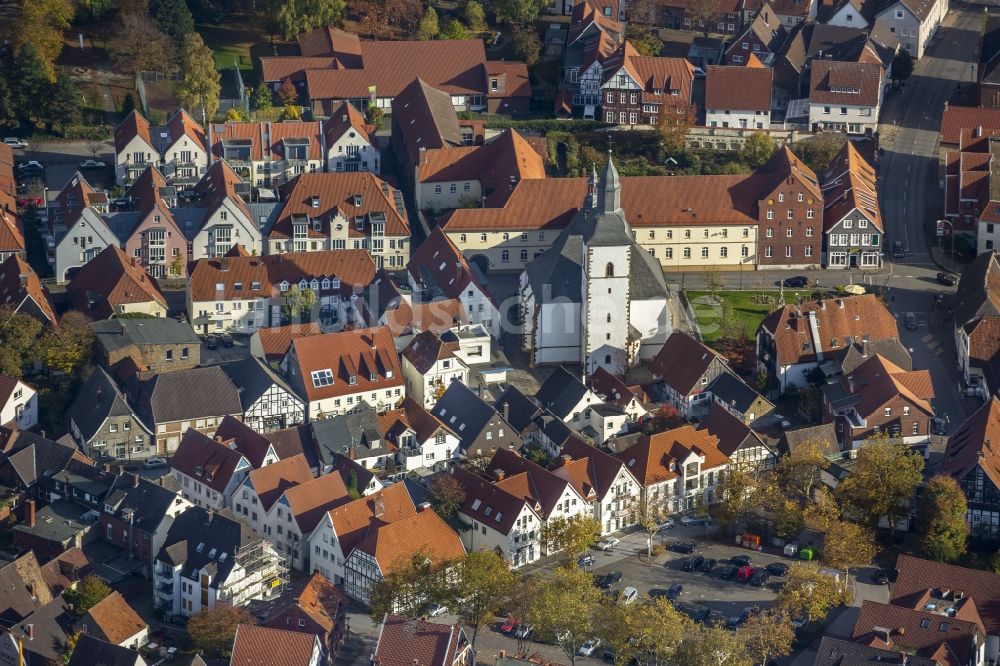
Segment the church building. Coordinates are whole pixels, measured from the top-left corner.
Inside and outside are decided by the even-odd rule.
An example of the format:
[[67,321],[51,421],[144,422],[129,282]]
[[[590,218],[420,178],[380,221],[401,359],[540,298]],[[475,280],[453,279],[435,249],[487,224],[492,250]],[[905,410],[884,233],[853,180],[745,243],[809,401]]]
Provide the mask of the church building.
[[656,259],[638,245],[621,205],[621,181],[610,154],[599,180],[596,169],[592,170],[584,206],[563,230],[550,248],[528,263],[520,278],[520,299],[523,348],[529,353],[532,366],[547,364],[581,364],[588,376],[600,367],[615,375],[651,357],[661,348],[672,329],[672,320],[663,273]]

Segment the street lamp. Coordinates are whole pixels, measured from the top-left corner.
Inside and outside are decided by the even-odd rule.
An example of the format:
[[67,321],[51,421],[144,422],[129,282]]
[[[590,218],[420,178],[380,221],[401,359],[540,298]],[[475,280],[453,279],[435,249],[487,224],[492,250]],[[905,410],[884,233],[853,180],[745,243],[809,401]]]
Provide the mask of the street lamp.
[[[943,225],[947,224],[949,228],[951,241],[950,242],[950,259],[953,269],[954,259],[954,233],[953,224],[950,220],[944,219],[939,219],[936,223],[936,234],[940,239],[944,234]],[[939,240],[939,248],[941,244]]]

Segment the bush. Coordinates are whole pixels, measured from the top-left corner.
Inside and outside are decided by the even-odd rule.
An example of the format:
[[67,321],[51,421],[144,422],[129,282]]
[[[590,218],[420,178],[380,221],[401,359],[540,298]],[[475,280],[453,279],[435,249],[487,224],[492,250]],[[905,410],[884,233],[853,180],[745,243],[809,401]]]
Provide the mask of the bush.
[[665,546],[662,544],[656,544],[652,546],[650,553],[651,552],[652,557],[658,557],[664,554],[666,550]]
[[599,121],[585,120],[534,119],[530,120],[501,120],[489,120],[485,122],[485,127],[489,129],[503,129],[510,128],[522,131],[545,133],[552,131],[569,132],[575,133],[595,131],[610,125]]

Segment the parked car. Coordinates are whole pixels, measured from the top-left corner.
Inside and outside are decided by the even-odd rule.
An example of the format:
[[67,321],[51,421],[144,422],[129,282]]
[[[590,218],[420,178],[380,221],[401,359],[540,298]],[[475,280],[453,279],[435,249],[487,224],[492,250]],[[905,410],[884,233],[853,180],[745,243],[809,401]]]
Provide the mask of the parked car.
[[583,643],[578,650],[578,655],[588,657],[594,654],[594,653],[601,644],[600,638],[593,638]]
[[717,562],[717,560],[713,558],[706,558],[702,563],[700,567],[701,571],[705,573],[711,573],[715,566]]
[[213,334],[209,334],[205,339],[205,344],[206,348],[210,350],[214,350],[218,348],[218,338]]
[[30,161],[19,162],[16,168],[19,171],[35,170],[40,171],[44,171],[45,169],[44,165],[40,162],[36,160],[28,160]]
[[80,162],[80,168],[86,169],[93,168],[104,168],[107,166],[106,163],[100,160],[92,159],[88,159]]
[[705,559],[702,555],[694,554],[688,557],[682,564],[682,570],[687,571],[693,571],[700,568],[703,563],[704,563]]
[[667,591],[667,598],[672,601],[676,600],[681,596],[683,592],[683,585],[678,583],[671,586]]
[[29,206],[33,206],[40,209],[44,204],[44,199],[37,197],[32,197],[23,197],[18,200],[18,208],[24,208]]
[[799,288],[806,287],[809,282],[808,278],[804,276],[796,276],[787,278],[782,281],[782,285],[787,288]]
[[915,330],[918,326],[917,319],[915,313],[911,312],[907,312],[904,316],[906,330]]
[[618,582],[622,579],[622,573],[619,571],[614,571],[595,577],[595,584],[602,589],[608,589]]
[[736,578],[738,582],[748,583],[752,579],[756,572],[754,568],[748,565],[739,567]]
[[658,531],[665,531],[671,529],[676,525],[675,521],[671,518],[667,518],[662,524],[658,526]]
[[748,555],[737,555],[730,558],[730,564],[734,565],[738,567],[749,566],[751,565],[752,561],[751,557]]
[[653,588],[648,591],[647,595],[652,599],[661,598],[665,598],[669,599],[669,591],[665,589],[659,588]]
[[615,547],[620,543],[619,539],[612,537],[607,537],[602,539],[598,542],[596,547],[600,550],[605,552],[610,550]]
[[681,524],[686,526],[711,525],[711,518],[707,516],[688,516],[686,515],[681,517]]
[[586,554],[579,556],[577,560],[577,565],[580,567],[586,567],[593,566],[596,561],[595,556],[591,553],[586,553]]
[[688,542],[678,542],[670,545],[668,550],[681,554],[692,554],[695,550],[695,544]]
[[233,338],[230,334],[226,333],[221,335],[221,342],[223,346],[229,348],[233,347],[235,343]]
[[883,570],[879,569],[872,576],[872,583],[879,585],[886,585],[889,581],[889,577],[887,573]]
[[762,587],[766,585],[770,577],[770,573],[764,567],[755,571],[749,582],[751,586],[758,587]]
[[938,283],[948,286],[953,286],[957,284],[959,280],[958,276],[951,273],[943,272],[938,272],[936,276]]
[[520,624],[514,632],[514,636],[517,638],[524,639],[530,638],[533,633],[533,627],[528,624]]
[[754,610],[754,607],[745,607],[739,615],[732,616],[727,619],[726,628],[733,630],[737,629],[747,621]]
[[517,627],[521,623],[519,619],[512,616],[509,616],[504,622],[501,626],[500,631],[505,634],[509,634],[513,632]]
[[3,143],[8,146],[14,149],[28,149],[29,143],[21,138],[13,137],[7,137],[3,139]]
[[905,257],[905,253],[902,241],[898,240],[893,241],[892,248],[892,254],[893,258],[901,258]]
[[618,600],[624,605],[630,605],[638,598],[638,592],[635,587],[629,586],[623,590]]
[[428,610],[429,617],[436,617],[443,614],[448,610],[447,606],[440,604],[436,603],[432,604]]
[[676,607],[678,611],[686,615],[695,622],[700,624],[706,622],[710,616],[711,611],[708,607],[696,604],[686,603],[677,603]]
[[933,435],[946,435],[946,430],[947,423],[944,418],[939,417],[933,417],[931,420],[931,427]]
[[719,578],[723,580],[732,580],[736,576],[738,571],[738,567],[732,564],[723,566],[720,570]]
[[153,469],[165,467],[167,466],[167,462],[164,458],[155,457],[147,458],[143,465],[147,469]]
[[778,576],[785,576],[790,566],[782,562],[774,562],[766,565],[766,570],[772,574]]

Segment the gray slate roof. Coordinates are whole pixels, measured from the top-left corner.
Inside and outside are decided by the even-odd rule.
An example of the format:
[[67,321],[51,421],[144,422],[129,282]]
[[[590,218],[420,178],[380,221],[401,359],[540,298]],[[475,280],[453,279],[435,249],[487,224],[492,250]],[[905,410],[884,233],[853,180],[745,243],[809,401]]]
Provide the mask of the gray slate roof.
[[497,413],[495,409],[484,401],[467,386],[460,382],[452,382],[438,401],[431,410],[432,414],[444,423],[459,436],[461,449],[467,449],[478,436],[485,426]]
[[[240,521],[229,511],[211,512],[201,507],[191,507],[176,517],[168,532],[157,559],[176,565],[182,565],[182,576],[189,578],[192,573],[210,564],[216,568],[218,575],[213,577],[212,587],[217,588],[219,583],[225,582],[235,563],[235,557],[240,549],[260,539],[247,524]],[[224,559],[220,559],[221,553],[228,553]],[[209,555],[214,551],[214,556]]]
[[83,516],[92,510],[88,507],[83,506],[67,501],[60,500],[47,505],[37,510],[36,515],[36,522],[34,526],[29,526],[25,523],[21,523],[13,527],[15,531],[30,534],[38,538],[54,542],[64,543],[70,540],[78,534],[90,529],[91,524],[83,522]]
[[539,413],[540,409],[536,403],[513,385],[508,385],[496,400],[494,404],[496,411],[502,414],[506,412],[507,421],[517,432],[522,434],[531,424],[534,417]]
[[571,411],[583,398],[589,390],[582,381],[560,366],[546,379],[536,393],[535,398],[542,407],[562,419],[571,416]]
[[153,423],[158,424],[214,416],[241,415],[243,410],[238,390],[223,370],[218,365],[161,373],[143,383],[142,388],[144,411]]
[[[135,415],[125,396],[104,369],[98,365],[78,393],[74,401],[67,411],[66,416],[74,422],[85,442],[89,442],[101,428],[108,418],[113,417]],[[140,419],[134,417],[133,422],[137,427],[146,428]]]
[[933,659],[911,655],[903,655],[896,651],[879,649],[824,635],[817,651],[813,666],[868,666],[872,664],[890,665],[894,664],[912,666],[937,666],[937,662]]
[[294,390],[281,378],[268,367],[263,364],[255,357],[248,357],[243,359],[221,363],[219,366],[237,388],[244,412],[251,408],[253,404],[263,396],[275,383],[293,396],[297,396]]
[[114,319],[98,321],[91,324],[97,340],[105,350],[112,351],[135,345],[182,344],[200,345],[200,340],[189,325],[171,318],[159,317],[148,319]]
[[912,360],[908,350],[899,339],[891,339],[854,343],[849,347],[841,363],[842,374],[849,375],[862,363],[875,354],[880,355],[906,371],[912,370]]
[[109,643],[87,634],[81,633],[68,666],[92,666],[97,663],[103,666],[143,666],[147,663],[137,651]]
[[743,413],[747,412],[752,406],[754,401],[761,397],[759,393],[735,376],[727,372],[723,372],[714,379],[706,390],[710,392],[718,399]]
[[[997,260],[997,252],[982,253],[970,264],[964,270],[958,285],[955,302],[955,321],[957,326],[963,326],[982,316],[1000,316],[1000,309],[991,299],[990,287],[1000,273],[1000,264]],[[1000,292],[993,297],[1000,298]]]
[[390,452],[380,429],[375,411],[366,402],[356,411],[321,420],[314,421],[310,424],[320,459],[324,465],[333,464],[336,454],[344,455],[353,460],[378,456],[388,456]]
[[[175,502],[180,502],[180,496],[172,489],[126,472],[115,478],[104,504],[111,506],[119,514],[128,511],[133,512],[133,525],[147,532],[153,532],[160,524],[167,512]],[[138,484],[134,481],[138,478]]]
[[[24,637],[23,644],[26,652],[36,655],[42,660],[51,660],[61,664],[62,650],[67,638],[73,631],[72,626],[75,619],[62,595],[60,595],[10,629],[10,635],[17,637]],[[28,624],[32,626],[33,639],[29,641],[26,637]],[[25,662],[34,663],[39,659],[29,659]]]
[[197,207],[187,207],[183,208],[172,208],[170,211],[176,223],[188,241],[193,240],[200,230],[207,212],[207,208]]
[[50,440],[34,433],[26,431],[17,431],[12,453],[7,454],[6,458],[22,482],[27,486],[31,486],[47,473],[51,474],[65,469],[76,450],[76,446],[71,446]]
[[137,211],[126,211],[112,214],[106,218],[107,225],[123,245],[129,239],[141,220],[142,214]]

